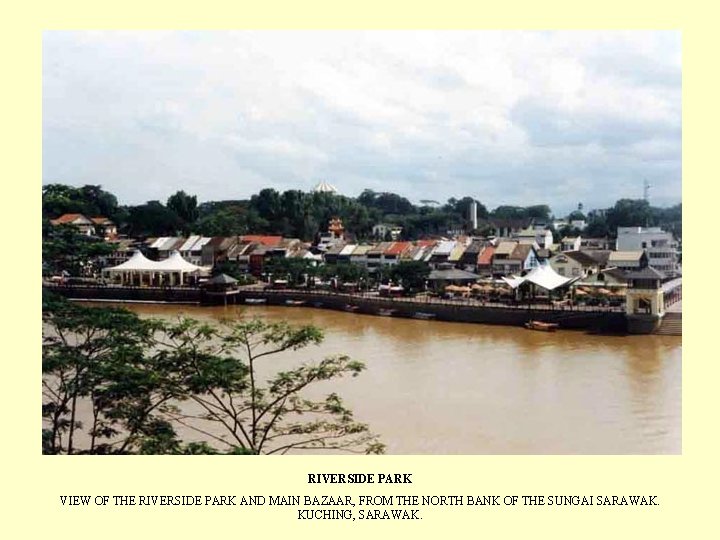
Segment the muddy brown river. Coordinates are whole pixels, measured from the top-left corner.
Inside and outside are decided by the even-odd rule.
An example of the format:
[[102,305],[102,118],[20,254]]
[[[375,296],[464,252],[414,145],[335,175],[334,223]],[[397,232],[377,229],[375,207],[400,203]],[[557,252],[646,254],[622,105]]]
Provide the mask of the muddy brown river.
[[324,344],[282,354],[264,369],[276,369],[333,354],[347,354],[366,363],[367,369],[358,378],[320,383],[313,391],[321,394],[336,391],[354,411],[357,420],[368,423],[387,446],[388,454],[681,454],[681,338],[669,336],[601,336],[572,331],[548,333],[521,328],[379,317],[301,307],[234,306],[204,307],[150,304],[123,304],[144,317],[172,318],[182,314],[203,320],[257,316],[299,324],[314,324],[325,330]]

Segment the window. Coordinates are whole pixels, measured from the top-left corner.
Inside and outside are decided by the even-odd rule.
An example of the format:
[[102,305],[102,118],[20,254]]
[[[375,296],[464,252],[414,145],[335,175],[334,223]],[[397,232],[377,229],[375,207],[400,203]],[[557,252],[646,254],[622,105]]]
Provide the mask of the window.
[[576,267],[572,268],[572,275],[575,276],[579,276],[580,274],[580,269]]
[[560,275],[564,276],[565,274],[565,268],[563,267],[561,267],[557,269],[557,273]]

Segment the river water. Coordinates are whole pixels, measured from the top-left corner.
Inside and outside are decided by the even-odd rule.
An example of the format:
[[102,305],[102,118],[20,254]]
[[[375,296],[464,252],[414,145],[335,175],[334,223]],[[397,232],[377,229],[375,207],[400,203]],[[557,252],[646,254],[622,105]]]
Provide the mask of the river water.
[[354,412],[357,420],[368,423],[386,445],[388,454],[681,454],[681,337],[668,336],[597,336],[575,331],[539,332],[522,328],[380,317],[301,307],[237,306],[203,307],[151,304],[126,304],[122,305],[144,317],[174,318],[180,314],[207,321],[255,316],[298,324],[315,324],[326,332],[322,345],[282,354],[268,366],[274,370],[333,354],[347,354],[366,363],[367,369],[359,377],[322,383],[315,391],[325,393],[336,391]]

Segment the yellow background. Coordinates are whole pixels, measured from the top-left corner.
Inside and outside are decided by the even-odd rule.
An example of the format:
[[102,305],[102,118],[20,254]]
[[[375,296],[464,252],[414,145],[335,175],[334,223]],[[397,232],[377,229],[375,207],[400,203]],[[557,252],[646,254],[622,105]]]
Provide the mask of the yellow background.
[[[720,332],[713,320],[717,287],[716,220],[709,219],[717,205],[718,157],[718,18],[695,2],[492,2],[439,2],[432,8],[412,2],[367,2],[350,5],[340,2],[196,2],[191,9],[174,2],[94,2],[15,3],[3,8],[2,156],[4,257],[3,280],[2,419],[2,528],[4,538],[19,538],[236,537],[352,538],[448,535],[513,538],[641,538],[716,537],[717,413],[718,356],[714,338]],[[686,276],[683,372],[683,455],[677,456],[590,457],[586,456],[348,457],[52,457],[40,455],[40,290],[41,80],[41,31],[46,29],[221,28],[581,28],[682,29],[683,41],[683,131]],[[177,494],[312,494],[331,494],[588,495],[658,494],[661,507],[470,507],[422,508],[420,522],[297,521],[295,509],[280,507],[166,508],[138,507],[61,507],[58,495]],[[307,472],[413,472],[413,486],[307,486]]]

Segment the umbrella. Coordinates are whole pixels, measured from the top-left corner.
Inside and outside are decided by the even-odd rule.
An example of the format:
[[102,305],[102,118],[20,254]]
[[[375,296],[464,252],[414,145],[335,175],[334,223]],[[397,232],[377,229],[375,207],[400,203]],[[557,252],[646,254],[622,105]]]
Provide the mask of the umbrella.
[[612,292],[605,288],[601,288],[597,290],[597,293],[603,295],[610,295],[611,293]]

